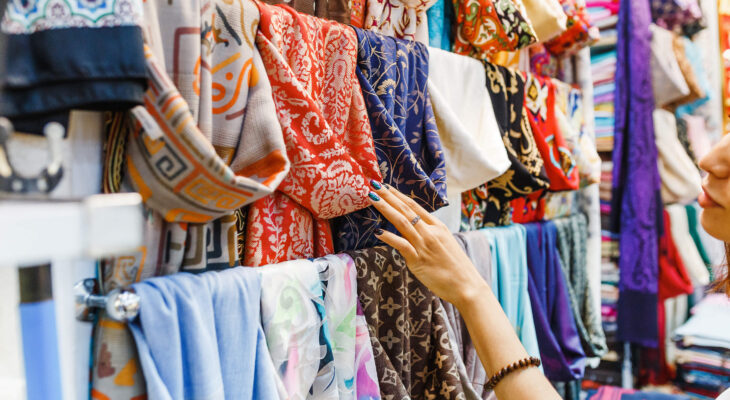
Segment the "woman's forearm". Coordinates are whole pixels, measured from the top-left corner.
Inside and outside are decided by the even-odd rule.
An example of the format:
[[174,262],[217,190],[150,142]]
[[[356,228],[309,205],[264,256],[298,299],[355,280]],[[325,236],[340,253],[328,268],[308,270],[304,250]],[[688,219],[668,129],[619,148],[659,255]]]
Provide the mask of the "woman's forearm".
[[[504,367],[529,356],[496,298],[486,282],[482,281],[474,286],[483,286],[482,290],[471,290],[461,299],[455,305],[459,310],[465,322],[478,355],[487,373],[491,377]],[[529,367],[509,373],[495,388],[495,393],[500,400],[544,399],[561,399],[547,379],[538,368]]]

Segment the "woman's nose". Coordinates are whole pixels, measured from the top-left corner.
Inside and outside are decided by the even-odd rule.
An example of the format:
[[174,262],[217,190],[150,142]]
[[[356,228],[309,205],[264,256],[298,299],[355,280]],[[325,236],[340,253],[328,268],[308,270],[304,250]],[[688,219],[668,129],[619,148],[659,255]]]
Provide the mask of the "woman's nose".
[[699,167],[703,170],[716,177],[721,179],[730,177],[730,142],[729,138],[724,138],[708,153],[699,161]]

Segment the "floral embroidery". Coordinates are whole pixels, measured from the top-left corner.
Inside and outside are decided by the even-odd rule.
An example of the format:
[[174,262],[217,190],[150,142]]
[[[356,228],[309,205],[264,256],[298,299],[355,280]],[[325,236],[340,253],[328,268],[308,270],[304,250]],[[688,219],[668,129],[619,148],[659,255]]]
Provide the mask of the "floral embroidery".
[[350,27],[298,13],[291,8],[257,3],[261,12],[260,28],[256,38],[272,87],[277,114],[284,133],[287,152],[292,164],[290,172],[273,196],[253,203],[249,209],[245,265],[259,265],[297,258],[319,256],[333,252],[332,238],[328,220],[367,207],[370,179],[381,180],[364,102],[355,71],[357,37]]
[[[429,211],[433,211],[447,204],[445,161],[426,85],[428,76],[428,52],[424,44],[384,36],[373,32],[356,29],[359,45],[357,74],[364,94],[371,125],[377,158],[384,182],[408,195]],[[388,223],[372,207],[334,220],[337,251],[360,249],[378,244],[373,232],[379,228],[397,231]]]

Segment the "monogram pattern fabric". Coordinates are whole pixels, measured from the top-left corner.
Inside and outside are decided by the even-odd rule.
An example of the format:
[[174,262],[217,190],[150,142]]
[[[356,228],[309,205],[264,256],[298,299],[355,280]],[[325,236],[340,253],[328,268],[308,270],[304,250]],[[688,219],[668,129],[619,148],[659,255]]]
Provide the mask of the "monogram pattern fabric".
[[446,316],[439,299],[410,274],[402,257],[397,251],[389,247],[378,247],[349,253],[357,266],[359,298],[370,330],[380,384],[382,399],[465,399],[464,391],[455,362],[455,349],[449,339]]
[[467,55],[481,60],[488,59],[501,50],[511,51],[516,50],[529,46],[537,41],[534,30],[522,9],[517,7],[516,3],[510,0],[452,0],[456,11],[455,26],[455,33],[453,51],[459,54]]
[[[428,211],[433,211],[447,204],[445,159],[427,87],[429,57],[426,46],[420,43],[392,38],[368,31],[356,29],[359,45],[357,75],[365,97],[377,158],[384,182],[407,194]],[[373,234],[379,227],[396,233],[396,229],[371,207],[334,220],[336,247],[338,251],[361,249],[380,243]]]
[[249,209],[245,264],[254,266],[278,262],[293,258],[303,258],[331,253],[331,233],[327,222],[320,220],[341,216],[367,206],[368,182],[372,179],[381,180],[364,102],[355,71],[357,40],[355,32],[349,27],[298,13],[291,8],[258,3],[261,13],[261,21],[256,40],[272,85],[277,114],[284,131],[287,153],[292,163],[291,171],[279,187],[279,193],[254,203]]
[[499,177],[489,182],[483,187],[467,193],[462,196],[464,214],[462,216],[462,231],[479,229],[487,226],[508,225],[511,221],[511,210],[509,202],[513,199],[526,196],[548,187],[549,183],[544,164],[531,128],[525,104],[525,82],[523,76],[518,72],[486,62],[487,83],[495,113],[511,164],[510,169]]

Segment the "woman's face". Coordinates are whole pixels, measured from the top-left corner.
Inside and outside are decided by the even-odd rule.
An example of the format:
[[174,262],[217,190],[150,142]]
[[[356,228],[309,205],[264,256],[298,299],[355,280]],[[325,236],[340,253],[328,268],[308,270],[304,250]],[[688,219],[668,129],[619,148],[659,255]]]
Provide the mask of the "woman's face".
[[719,143],[704,157],[699,161],[699,166],[708,173],[703,182],[703,191],[700,195],[698,201],[700,206],[704,208],[701,219],[704,229],[711,235],[726,242],[730,242],[730,135],[725,135]]

